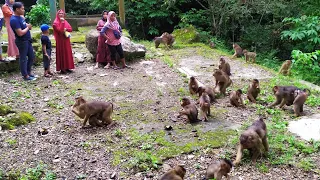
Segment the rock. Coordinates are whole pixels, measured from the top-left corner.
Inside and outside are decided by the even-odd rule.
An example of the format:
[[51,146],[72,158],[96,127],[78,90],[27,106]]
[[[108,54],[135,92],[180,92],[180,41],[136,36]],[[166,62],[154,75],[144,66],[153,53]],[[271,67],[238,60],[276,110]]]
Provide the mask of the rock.
[[[122,36],[121,38],[121,42],[124,53],[126,60],[128,60],[140,57],[145,57],[146,49],[144,45],[133,43],[128,37]],[[89,51],[93,56],[95,58],[96,56],[98,44],[98,38],[100,34],[99,33],[97,30],[93,29],[94,30],[89,31],[86,36],[85,41],[86,46]]]
[[50,110],[48,109],[43,109],[43,112],[48,112]]
[[74,56],[75,62],[76,63],[83,63],[84,62],[84,58],[83,54],[76,52],[75,52],[73,56]]
[[34,155],[38,154],[40,150],[38,148],[34,153]]
[[187,157],[188,159],[192,159],[196,156],[192,155],[188,155]]
[[116,177],[116,172],[113,172],[110,176],[111,179],[115,179]]
[[163,164],[163,171],[166,172],[170,170],[171,168],[171,166],[167,164]]

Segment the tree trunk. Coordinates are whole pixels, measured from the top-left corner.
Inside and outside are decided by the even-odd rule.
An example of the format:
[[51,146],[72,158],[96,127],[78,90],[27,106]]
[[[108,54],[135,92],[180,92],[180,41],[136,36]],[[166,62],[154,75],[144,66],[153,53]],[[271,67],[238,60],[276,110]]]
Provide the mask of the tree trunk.
[[124,4],[124,0],[119,0],[119,13],[121,26],[124,28],[125,26],[125,11]]
[[65,0],[59,0],[59,5],[60,9],[61,9],[65,12],[66,12],[65,9]]
[[51,24],[52,24],[55,19],[57,10],[56,7],[56,0],[49,0],[50,10]]

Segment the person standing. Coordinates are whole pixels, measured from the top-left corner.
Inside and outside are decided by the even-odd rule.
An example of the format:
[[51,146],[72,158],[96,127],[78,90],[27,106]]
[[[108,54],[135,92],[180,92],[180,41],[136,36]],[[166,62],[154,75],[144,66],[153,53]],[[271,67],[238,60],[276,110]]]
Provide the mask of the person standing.
[[23,17],[24,13],[25,12],[23,3],[19,2],[15,2],[13,5],[13,9],[14,13],[11,17],[10,20],[10,25],[15,35],[15,43],[18,48],[20,56],[19,62],[20,68],[21,73],[24,79],[29,81],[32,80],[36,80],[36,79],[35,75],[31,74],[31,68],[33,64],[34,56],[34,51],[32,46],[32,42],[30,30],[32,29],[32,25],[25,22],[25,18]]
[[111,60],[114,67],[112,68],[115,69],[119,69],[119,67],[117,67],[115,62],[117,53],[120,57],[120,61],[122,62],[122,68],[129,68],[126,63],[125,61],[123,49],[120,41],[122,30],[116,18],[116,14],[114,11],[110,11],[108,14],[108,18],[106,23],[102,29],[100,33],[100,35],[105,37],[107,39],[105,43],[107,43],[108,46],[111,53]]
[[2,30],[4,18],[2,10],[0,8],[0,62],[5,62],[7,61],[3,59],[2,52],[2,37],[3,31]]
[[[105,42],[106,40],[107,39],[103,36],[99,36],[98,39],[98,45],[96,59],[96,63],[95,68],[97,68],[99,67],[99,63],[104,63],[108,64],[103,68],[109,68],[110,66],[111,59],[110,56],[110,52],[108,47]],[[103,27],[107,21],[108,13],[105,9],[102,14],[102,19],[98,21],[96,29],[100,32]]]
[[44,77],[51,77],[53,74],[50,70],[51,57],[52,47],[51,40],[50,42],[49,35],[49,26],[47,24],[43,24],[40,26],[41,32],[42,30],[41,41],[42,47],[43,59],[44,73]]
[[70,70],[75,68],[74,63],[74,62],[70,40],[70,32],[72,32],[72,28],[70,24],[65,20],[65,13],[63,10],[59,10],[56,15],[56,17],[53,23],[54,35],[54,37],[56,41],[56,71],[60,71],[61,74],[69,73],[73,72]]
[[[7,53],[9,57],[12,57],[19,58],[19,51],[15,43],[15,35],[11,27],[10,26],[10,19],[13,14],[13,5],[15,2],[15,0],[5,0],[5,4],[2,6],[2,10],[4,17],[7,30],[8,36],[8,46]],[[22,16],[24,15],[23,13]]]

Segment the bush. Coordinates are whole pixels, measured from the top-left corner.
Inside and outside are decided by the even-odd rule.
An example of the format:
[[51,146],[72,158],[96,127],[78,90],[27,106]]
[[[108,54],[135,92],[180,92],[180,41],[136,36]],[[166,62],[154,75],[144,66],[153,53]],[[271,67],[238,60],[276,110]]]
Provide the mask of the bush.
[[33,5],[31,11],[27,13],[26,18],[28,18],[29,19],[31,24],[34,25],[38,25],[38,26],[45,23],[49,24],[51,21],[50,14],[50,10],[48,6],[41,4],[36,4],[38,5]]

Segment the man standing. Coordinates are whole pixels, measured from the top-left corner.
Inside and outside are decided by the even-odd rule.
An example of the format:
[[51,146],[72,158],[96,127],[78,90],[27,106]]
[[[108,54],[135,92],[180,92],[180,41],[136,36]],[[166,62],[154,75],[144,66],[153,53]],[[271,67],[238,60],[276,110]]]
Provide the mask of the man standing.
[[32,74],[31,73],[31,68],[33,64],[34,54],[33,48],[31,42],[32,42],[30,30],[32,29],[32,25],[25,22],[24,13],[25,13],[24,6],[21,2],[16,2],[13,4],[13,8],[14,14],[11,16],[10,21],[10,25],[12,29],[14,32],[16,38],[15,42],[19,50],[20,58],[19,62],[20,68],[21,73],[24,79],[28,81],[36,80],[36,77]]

